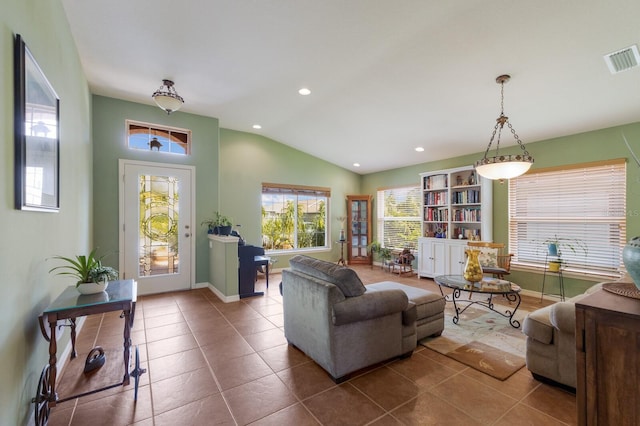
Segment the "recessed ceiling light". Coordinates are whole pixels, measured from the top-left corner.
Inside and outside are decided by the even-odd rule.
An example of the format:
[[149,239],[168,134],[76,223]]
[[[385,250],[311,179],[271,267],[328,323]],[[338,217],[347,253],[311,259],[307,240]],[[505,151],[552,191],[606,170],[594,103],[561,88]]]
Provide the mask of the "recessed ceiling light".
[[301,95],[306,96],[310,94],[311,93],[310,89],[306,88],[302,88],[297,92]]
[[422,147],[417,147],[416,146],[415,151],[419,152],[423,152],[424,150],[424,148]]
[[262,126],[258,124],[254,124],[252,127],[255,129],[261,129],[262,127]]
[[360,164],[356,162],[357,163],[353,163],[353,166],[356,167],[360,167]]

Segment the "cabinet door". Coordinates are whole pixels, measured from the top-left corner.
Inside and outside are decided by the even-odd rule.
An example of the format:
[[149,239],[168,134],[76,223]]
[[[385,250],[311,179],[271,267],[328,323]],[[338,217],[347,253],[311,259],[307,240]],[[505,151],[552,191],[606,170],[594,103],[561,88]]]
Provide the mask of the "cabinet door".
[[577,386],[576,390],[578,413],[578,423],[586,425],[637,425],[640,417],[640,394],[637,387],[640,382],[640,300],[617,295],[601,289],[580,299],[576,304],[576,336]]
[[444,239],[433,239],[431,246],[432,246],[431,251],[434,259],[432,276],[445,275],[447,268],[447,254],[446,245]]
[[431,243],[429,239],[425,238],[419,238],[418,241],[419,252],[418,255],[418,273],[420,277],[428,277],[432,276],[433,268],[433,259],[431,251]]
[[446,274],[447,266],[447,252],[445,239],[427,238],[419,238],[418,271],[420,277],[433,277]]
[[640,417],[640,395],[637,390],[640,379],[640,319],[588,310],[585,315],[587,329],[585,337],[586,359],[586,380],[587,424],[633,425]]
[[448,267],[447,274],[452,275],[461,275],[463,274],[466,258],[465,254],[466,244],[461,244],[451,243],[448,247]]

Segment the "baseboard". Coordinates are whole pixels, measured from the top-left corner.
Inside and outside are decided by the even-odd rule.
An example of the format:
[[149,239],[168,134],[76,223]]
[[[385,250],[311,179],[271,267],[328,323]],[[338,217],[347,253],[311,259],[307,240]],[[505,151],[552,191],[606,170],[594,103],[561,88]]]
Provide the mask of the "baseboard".
[[207,288],[211,285],[207,282],[203,282],[201,283],[196,283],[191,287],[194,289]]
[[219,299],[225,303],[236,302],[240,300],[240,299],[239,295],[235,295],[227,296],[222,293],[222,292],[212,285],[207,283],[207,286],[211,292],[213,292]]

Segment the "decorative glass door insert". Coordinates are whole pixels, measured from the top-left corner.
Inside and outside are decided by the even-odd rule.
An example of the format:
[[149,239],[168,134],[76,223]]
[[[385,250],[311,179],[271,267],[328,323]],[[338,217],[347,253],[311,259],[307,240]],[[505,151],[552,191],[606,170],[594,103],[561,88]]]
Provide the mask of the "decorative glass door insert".
[[167,176],[140,175],[139,189],[140,213],[139,225],[140,229],[139,238],[139,276],[143,277],[155,275],[179,273],[180,257],[180,248],[178,238],[179,208],[179,181],[177,177]]

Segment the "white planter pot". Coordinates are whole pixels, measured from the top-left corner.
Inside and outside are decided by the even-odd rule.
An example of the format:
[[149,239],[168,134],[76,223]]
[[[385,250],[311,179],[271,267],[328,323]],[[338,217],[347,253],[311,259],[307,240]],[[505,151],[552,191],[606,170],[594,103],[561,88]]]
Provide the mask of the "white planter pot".
[[95,294],[102,292],[106,290],[108,286],[108,281],[104,281],[99,283],[82,283],[76,287],[79,293],[84,295]]

